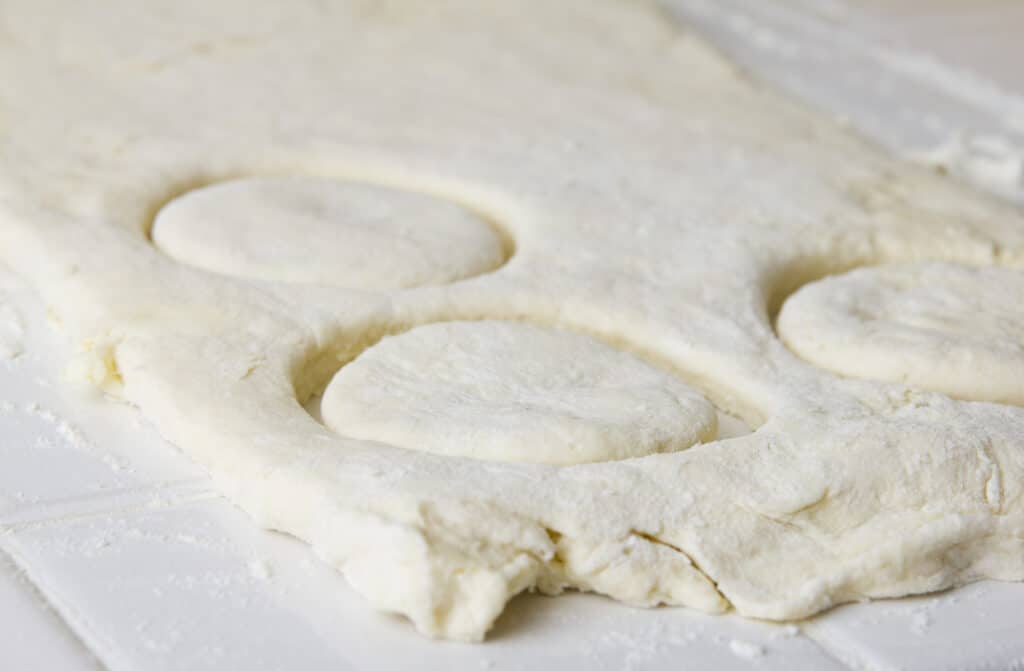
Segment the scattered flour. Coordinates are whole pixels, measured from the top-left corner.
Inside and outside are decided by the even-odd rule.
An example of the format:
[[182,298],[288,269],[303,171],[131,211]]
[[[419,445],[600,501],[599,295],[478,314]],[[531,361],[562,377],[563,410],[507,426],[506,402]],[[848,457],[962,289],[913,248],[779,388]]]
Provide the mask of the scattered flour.
[[729,647],[732,652],[739,657],[746,659],[754,659],[765,655],[765,649],[760,645],[737,639],[732,639],[729,644]]
[[1024,148],[1004,137],[980,134],[960,133],[954,135],[945,142],[927,151],[911,154],[912,159],[962,178],[977,186],[1011,199],[1024,197]]
[[269,580],[273,574],[272,568],[267,561],[260,559],[255,559],[248,562],[248,572],[255,579],[263,581]]

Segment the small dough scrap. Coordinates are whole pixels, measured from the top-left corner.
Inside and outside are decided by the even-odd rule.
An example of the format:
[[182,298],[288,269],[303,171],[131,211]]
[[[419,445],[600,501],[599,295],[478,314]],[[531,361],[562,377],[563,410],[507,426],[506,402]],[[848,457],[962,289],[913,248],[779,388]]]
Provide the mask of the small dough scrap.
[[1024,405],[1024,271],[996,267],[978,268],[948,263],[924,263],[863,268],[804,286],[784,304],[777,323],[780,336],[800,357],[820,367],[850,377],[904,383],[961,399]]
[[501,238],[489,223],[463,207],[430,196],[376,185],[311,177],[260,177],[232,180],[192,191],[170,202],[157,214],[152,232],[153,242],[175,260],[221,274],[253,279],[367,290],[382,290],[448,283],[492,270],[503,263],[505,256]]
[[623,459],[686,449],[696,443],[713,440],[717,429],[716,408],[696,390],[666,372],[588,336],[513,322],[482,321],[434,323],[382,341],[342,369],[327,386],[321,409],[324,422],[342,435],[440,454],[508,462],[531,462],[563,465]]

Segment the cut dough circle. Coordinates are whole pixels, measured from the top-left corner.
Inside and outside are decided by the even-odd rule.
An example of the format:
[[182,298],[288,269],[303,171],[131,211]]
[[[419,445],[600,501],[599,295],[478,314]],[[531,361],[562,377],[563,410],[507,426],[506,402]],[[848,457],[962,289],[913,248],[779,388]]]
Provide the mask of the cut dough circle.
[[423,194],[370,184],[313,177],[254,177],[223,182],[189,192],[165,205],[154,220],[152,238],[157,247],[178,261],[220,274],[253,279],[367,290],[382,290],[448,283],[495,269],[506,259],[501,238],[489,223],[461,206]]
[[904,383],[961,399],[1024,405],[1024,272],[997,267],[977,268],[947,263],[926,263],[863,268],[804,286],[784,304],[778,320],[778,334],[795,353],[815,365],[845,376]]
[[324,422],[342,435],[440,454],[509,462],[529,462],[565,465],[630,458],[684,449],[715,437],[717,425],[715,407],[696,390],[666,372],[588,336],[515,322],[480,321],[433,323],[384,340],[343,368],[326,387],[321,409]]

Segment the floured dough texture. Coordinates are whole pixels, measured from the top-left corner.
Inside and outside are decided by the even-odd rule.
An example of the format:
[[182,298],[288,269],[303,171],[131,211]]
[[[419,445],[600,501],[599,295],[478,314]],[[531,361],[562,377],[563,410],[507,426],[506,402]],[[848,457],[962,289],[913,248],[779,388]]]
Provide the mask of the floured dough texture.
[[[672,604],[770,619],[799,619],[845,601],[927,592],[982,578],[1024,579],[1024,406],[967,401],[918,387],[838,375],[794,355],[773,330],[776,310],[802,304],[801,285],[865,266],[941,263],[1018,272],[1024,261],[1024,217],[1017,211],[881,155],[834,123],[752,86],[679,24],[648,3],[619,0],[375,2],[203,1],[75,3],[64,0],[7,0],[0,39],[0,257],[36,285],[81,355],[84,377],[138,406],[169,440],[210,469],[223,492],[261,524],[303,538],[376,608],[404,614],[427,635],[479,641],[515,593],[588,589],[637,605]],[[999,295],[1000,271],[903,293],[886,287],[882,269],[820,282],[821,290],[877,291],[885,310],[869,316],[883,333],[899,329],[907,296],[938,291],[951,298],[927,312],[952,351],[979,351],[968,324]],[[596,408],[620,392],[597,383],[604,371],[645,381],[636,398],[652,415],[617,401],[607,413],[613,432],[584,431],[594,453],[617,458],[568,465],[469,457],[471,423],[523,456],[542,427],[592,427]],[[326,427],[303,408],[335,378],[327,415],[379,394],[371,440]],[[749,434],[633,458],[671,433],[687,442],[706,430],[706,407],[684,385],[755,430]],[[518,413],[533,394],[542,420],[517,427],[471,413],[491,393]],[[289,204],[291,187],[313,188],[326,218]],[[565,367],[592,391],[563,396],[549,371]],[[531,324],[519,362],[508,361],[510,323]],[[907,360],[946,366],[938,349],[898,344]],[[994,378],[990,367],[961,367],[962,385],[981,390]],[[242,265],[205,269],[198,257],[210,250],[217,265],[239,252]],[[284,275],[270,272],[274,250],[295,252]],[[809,342],[829,340],[831,318],[812,322]],[[1020,308],[1007,299],[994,314],[1020,324]],[[371,370],[382,376],[350,389],[345,380]],[[403,366],[421,367],[423,376],[384,379]],[[380,207],[403,215],[366,219]],[[432,376],[451,363],[447,384]],[[569,348],[574,337],[601,342]],[[271,178],[270,191],[247,180]]]
[[571,464],[627,458],[683,449],[714,438],[717,427],[715,409],[700,393],[671,375],[589,337],[514,323],[487,321],[425,325],[371,347],[334,377],[324,395],[321,412],[325,423],[343,435],[442,454],[502,461]]
[[279,178],[264,177],[233,180],[199,189],[173,201],[156,215],[151,238],[160,249],[182,262],[223,274],[247,278],[371,290],[447,283],[494,269],[505,260],[501,238],[488,223],[460,206],[424,195],[373,185],[318,178]]
[[1024,405],[1024,273],[1020,270],[966,267],[947,263],[934,263],[863,268],[804,286],[784,304],[778,320],[779,335],[787,345],[803,358],[823,368],[853,377],[900,382],[964,399]]

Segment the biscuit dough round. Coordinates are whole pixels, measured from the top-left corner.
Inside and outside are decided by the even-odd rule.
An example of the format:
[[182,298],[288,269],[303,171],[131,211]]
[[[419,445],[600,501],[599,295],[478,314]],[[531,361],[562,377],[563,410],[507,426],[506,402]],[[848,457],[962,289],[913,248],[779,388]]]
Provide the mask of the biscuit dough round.
[[[804,618],[838,603],[937,590],[982,578],[1024,580],[1024,407],[967,401],[876,381],[844,378],[800,360],[777,338],[771,318],[778,299],[810,279],[871,264],[940,261],[987,267],[1024,267],[1024,218],[1019,211],[881,154],[833,121],[753,86],[669,14],[642,0],[438,0],[434,2],[183,0],[171,3],[107,0],[99,13],[93,4],[63,0],[4,0],[0,70],[0,258],[37,287],[96,383],[137,405],[166,438],[211,470],[217,487],[262,525],[305,539],[378,609],[404,614],[428,636],[479,641],[511,597],[527,589],[595,591],[635,605],[671,604],[777,620]],[[677,373],[720,409],[757,428],[754,433],[639,458],[559,466],[455,457],[349,437],[316,421],[302,405],[381,336],[428,324],[462,320],[522,321],[592,336]],[[299,283],[254,281],[202,271],[155,248],[148,235],[154,212],[175,193],[239,175],[315,175],[423,194],[485,213],[515,242],[515,254],[499,269],[449,284],[376,292]],[[406,262],[390,248],[375,252],[385,281]],[[288,226],[274,226],[266,245],[297,245]],[[465,251],[452,243],[444,262]]]
[[510,462],[528,462],[565,465],[621,459],[680,450],[715,438],[717,424],[714,406],[697,391],[670,374],[588,336],[511,322],[483,321],[430,324],[384,340],[341,369],[328,386],[320,409],[324,422],[342,435],[440,454]]
[[796,353],[813,364],[845,376],[902,383],[915,387],[941,392],[960,399],[1024,405],[1024,271],[997,267],[979,268],[947,263],[922,263],[862,268],[805,285],[784,303],[777,322],[779,336]]
[[495,269],[505,260],[501,237],[487,222],[459,205],[421,194],[377,185],[312,177],[252,177],[218,183],[185,193],[162,208],[155,219],[151,238],[160,249],[181,262],[218,273],[245,278],[355,289],[378,290],[447,283]]

